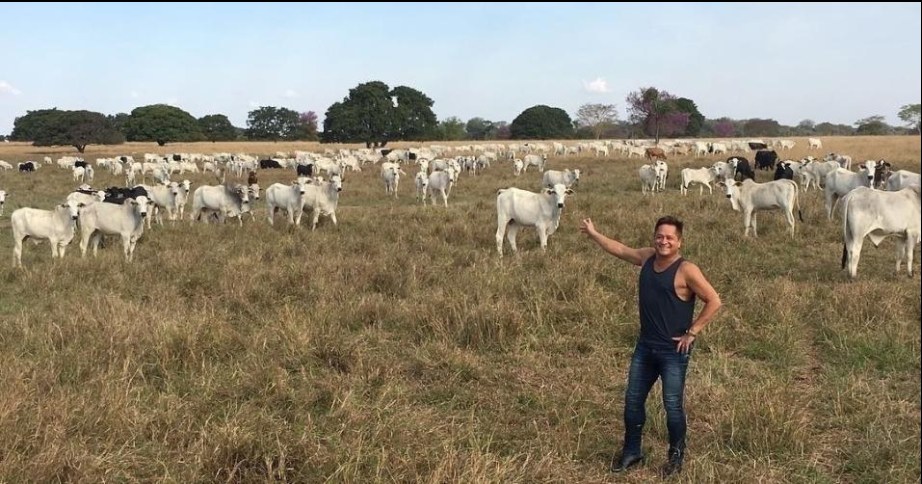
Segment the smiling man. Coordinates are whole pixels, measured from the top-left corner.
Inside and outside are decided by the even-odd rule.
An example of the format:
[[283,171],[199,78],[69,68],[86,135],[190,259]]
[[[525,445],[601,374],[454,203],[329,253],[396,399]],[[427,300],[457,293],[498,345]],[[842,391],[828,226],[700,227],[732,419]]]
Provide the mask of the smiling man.
[[[580,230],[607,252],[623,260],[642,267],[639,278],[639,298],[640,334],[633,353],[625,395],[624,418],[624,439],[622,452],[614,457],[611,464],[611,472],[621,472],[643,461],[644,455],[641,447],[643,427],[646,419],[645,404],[649,392],[657,379],[661,379],[663,404],[666,411],[669,440],[668,460],[661,472],[664,478],[681,471],[685,455],[686,419],[684,408],[684,393],[686,373],[694,341],[722,305],[719,296],[696,264],[684,260],[679,253],[683,240],[683,223],[675,217],[667,216],[656,221],[653,247],[631,248],[598,232],[589,218],[580,221]],[[695,299],[701,299],[705,306],[694,319]]]

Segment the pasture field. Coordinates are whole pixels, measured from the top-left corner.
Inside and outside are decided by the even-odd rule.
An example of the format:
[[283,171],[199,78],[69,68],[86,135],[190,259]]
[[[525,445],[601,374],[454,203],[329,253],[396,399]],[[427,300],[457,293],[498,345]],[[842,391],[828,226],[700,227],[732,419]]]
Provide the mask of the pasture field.
[[[821,191],[800,194],[805,220],[792,240],[780,211],[759,215],[759,238],[743,238],[742,218],[721,195],[678,194],[680,168],[711,165],[717,158],[671,160],[667,193],[641,197],[637,158],[550,157],[549,169],[582,168],[584,176],[567,202],[558,231],[543,254],[532,229],[519,233],[519,256],[495,254],[495,191],[503,186],[537,189],[541,178],[534,170],[516,178],[509,163],[497,163],[479,177],[461,176],[445,209],[415,203],[410,166],[397,199],[386,197],[375,165],[345,176],[336,228],[324,217],[316,231],[289,228],[283,218],[268,226],[263,199],[256,204],[257,220],[223,225],[178,223],[145,231],[131,265],[124,262],[119,243],[108,239],[97,258],[80,259],[77,237],[62,260],[52,262],[49,245],[25,243],[22,269],[13,270],[9,214],[21,205],[49,209],[74,187],[69,170],[45,165],[32,175],[0,171],[0,188],[10,192],[0,231],[0,482],[112,481],[232,482],[650,482],[666,458],[666,428],[658,385],[650,395],[644,444],[648,462],[623,476],[608,473],[609,459],[621,446],[623,398],[629,360],[638,331],[636,268],[607,255],[577,231],[579,219],[591,216],[599,230],[634,246],[651,244],[654,220],[669,213],[686,220],[684,256],[700,266],[722,297],[724,306],[699,339],[689,370],[686,407],[689,421],[688,455],[680,482],[920,482],[920,298],[918,248],[912,277],[894,272],[896,243],[865,244],[855,282],[840,269],[842,226],[826,219]],[[896,168],[920,172],[920,138],[916,137],[823,138],[823,151],[852,155],[855,161],[885,158]],[[117,146],[90,146],[85,159],[114,154],[241,151],[255,154],[318,147],[307,143],[213,143],[156,145],[134,143]],[[0,143],[0,159],[15,162],[75,152]],[[260,186],[293,180],[292,171],[261,170]],[[94,187],[124,184],[100,169]],[[214,183],[212,175],[190,175],[193,184]],[[806,155],[805,139],[799,139],[791,158]]]

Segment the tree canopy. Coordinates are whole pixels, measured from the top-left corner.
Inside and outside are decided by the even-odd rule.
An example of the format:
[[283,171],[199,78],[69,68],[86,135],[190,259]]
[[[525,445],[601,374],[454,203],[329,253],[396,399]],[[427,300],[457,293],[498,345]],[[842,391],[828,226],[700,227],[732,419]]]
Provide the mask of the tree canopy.
[[199,128],[205,139],[212,142],[221,141],[232,141],[236,139],[237,135],[237,131],[225,114],[214,114],[204,116],[198,120]]
[[197,120],[190,114],[179,108],[164,104],[157,104],[135,108],[131,113],[130,117],[125,125],[125,135],[128,141],[155,141],[158,145],[163,146],[170,142],[192,142],[204,139]]
[[911,128],[915,130],[916,134],[920,134],[920,117],[922,117],[922,104],[909,104],[902,106],[898,114],[899,118]]
[[311,126],[311,119],[306,112],[304,117],[296,111],[286,108],[278,108],[270,106],[265,106],[249,112],[245,134],[248,140],[269,140],[273,141],[286,140],[308,140],[315,136],[316,124],[316,114],[312,120],[315,125]]
[[74,146],[81,154],[88,144],[119,144],[124,142],[125,138],[113,125],[112,121],[103,114],[84,110],[72,111],[66,111],[54,109],[30,111],[24,116],[15,119],[11,139],[23,141],[32,140],[34,146],[54,146],[67,145]]
[[349,95],[341,101],[330,106],[325,115],[322,139],[325,142],[364,142],[368,146],[382,146],[393,140],[417,140],[428,139],[436,135],[438,124],[436,117],[432,110],[433,101],[420,91],[406,86],[398,86],[392,90],[382,81],[371,81],[359,85],[349,90]]
[[512,139],[566,139],[573,137],[574,129],[570,116],[563,109],[542,105],[536,105],[525,110],[514,119],[510,127]]
[[[666,91],[651,87],[644,87],[629,93],[626,99],[631,120],[640,125],[646,135],[654,137],[656,142],[659,142],[660,132],[664,125],[668,115],[676,111],[675,96]],[[666,130],[675,131],[680,120],[675,117],[670,117]]]
[[599,139],[604,131],[611,128],[617,120],[617,112],[615,104],[588,103],[581,105],[577,112],[577,124],[581,127],[588,128],[596,139]]

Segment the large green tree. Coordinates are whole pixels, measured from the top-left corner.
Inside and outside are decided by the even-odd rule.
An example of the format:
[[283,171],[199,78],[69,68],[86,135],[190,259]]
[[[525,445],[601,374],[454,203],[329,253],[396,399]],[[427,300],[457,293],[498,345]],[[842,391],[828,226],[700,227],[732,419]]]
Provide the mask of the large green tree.
[[654,137],[657,144],[660,137],[660,132],[668,115],[676,111],[675,96],[666,91],[651,87],[643,87],[634,92],[629,93],[626,99],[631,120],[641,126],[646,135]]
[[198,121],[190,114],[179,108],[164,104],[157,104],[135,108],[132,112],[130,117],[125,126],[125,135],[129,141],[155,141],[160,147],[170,142],[190,142],[203,140],[204,137],[200,130]]
[[920,118],[922,118],[922,104],[909,104],[902,106],[898,114],[899,118],[910,127],[915,130],[917,134],[922,133],[920,129]]
[[573,124],[571,118],[563,109],[542,105],[536,105],[525,110],[514,119],[511,125],[511,138],[516,139],[565,139],[572,138],[574,134]]
[[126,140],[106,116],[100,113],[82,110],[74,111],[63,111],[55,109],[32,111],[14,121],[14,129],[10,139],[19,140],[31,140],[35,146],[54,146],[67,145],[74,146],[81,154],[88,144],[120,144]]
[[617,120],[617,114],[616,105],[612,104],[590,103],[581,105],[577,112],[577,124],[582,128],[586,128],[590,130],[595,139],[600,139],[602,133],[614,126]]
[[481,117],[475,117],[470,119],[469,119],[465,125],[465,130],[468,138],[474,140],[482,140],[491,139],[495,133],[496,127],[494,122],[485,119]]
[[270,106],[265,106],[249,112],[247,122],[246,137],[250,140],[270,140],[274,141],[307,139],[308,135],[306,127],[299,113],[287,108],[278,108]]
[[392,90],[382,81],[371,81],[352,88],[346,98],[330,106],[325,115],[322,139],[325,142],[363,142],[368,146],[384,146],[388,141],[405,139],[410,140],[422,140],[436,135],[437,119],[431,109],[433,101],[420,91],[404,86],[398,86]]
[[206,140],[214,142],[219,141],[232,141],[236,139],[237,135],[237,131],[225,114],[213,114],[204,116],[198,119],[199,128]]

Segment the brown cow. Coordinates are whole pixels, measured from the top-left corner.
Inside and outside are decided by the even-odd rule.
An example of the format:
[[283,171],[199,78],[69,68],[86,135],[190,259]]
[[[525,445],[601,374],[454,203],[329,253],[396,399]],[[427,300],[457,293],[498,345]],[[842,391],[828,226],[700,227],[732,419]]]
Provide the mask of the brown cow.
[[668,159],[663,149],[656,147],[658,148],[646,148],[645,153],[645,158],[647,159],[654,160],[659,159],[664,160]]

